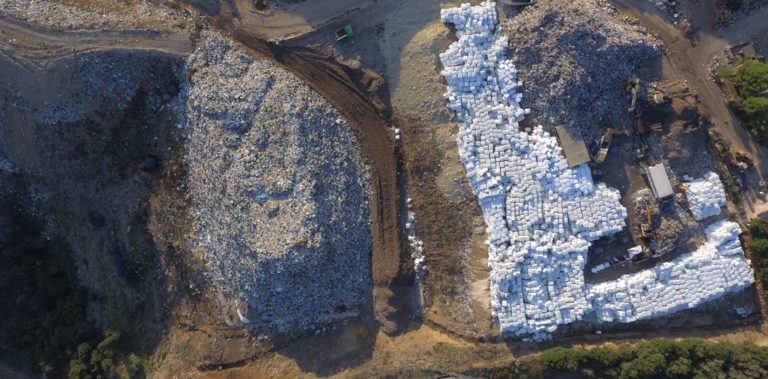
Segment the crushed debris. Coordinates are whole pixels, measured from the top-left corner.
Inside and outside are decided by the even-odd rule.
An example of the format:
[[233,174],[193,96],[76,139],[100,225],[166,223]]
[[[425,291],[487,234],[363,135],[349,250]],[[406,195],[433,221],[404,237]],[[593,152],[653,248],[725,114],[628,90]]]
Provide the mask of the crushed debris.
[[[330,104],[295,76],[265,59],[250,57],[235,45],[216,35],[206,33],[200,46],[188,60],[190,80],[186,96],[187,159],[190,187],[195,207],[196,249],[202,251],[212,281],[221,292],[224,308],[238,300],[242,306],[236,310],[257,329],[266,333],[312,329],[334,321],[357,316],[363,304],[370,300],[371,242],[369,197],[370,179],[355,138],[347,123]],[[225,318],[237,320],[232,307]]]
[[0,0],[0,15],[26,21],[32,24],[51,28],[76,30],[81,29],[147,29],[171,31],[192,31],[194,27],[194,22],[191,16],[178,9],[171,8],[161,2],[142,0],[108,0],[69,2],[46,0]]
[[564,125],[588,142],[598,141],[608,126],[620,132],[632,131],[632,116],[626,109],[629,103],[625,87],[628,79],[637,76],[636,66],[641,60],[660,55],[660,43],[638,23],[629,24],[617,16],[617,12],[607,4],[595,1],[571,1],[539,0],[502,24],[503,35],[509,38],[511,62],[518,68],[520,80],[526,84],[524,106],[531,108],[534,121],[552,127]]

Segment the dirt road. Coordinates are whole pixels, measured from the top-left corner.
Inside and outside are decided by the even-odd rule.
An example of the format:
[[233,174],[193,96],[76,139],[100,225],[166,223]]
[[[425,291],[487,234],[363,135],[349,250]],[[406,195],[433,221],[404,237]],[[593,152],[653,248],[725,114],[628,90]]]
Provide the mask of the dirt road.
[[[699,31],[693,43],[686,37],[660,11],[646,0],[611,0],[618,8],[638,18],[642,24],[657,34],[667,48],[667,56],[674,76],[685,79],[690,87],[700,96],[701,102],[700,107],[705,115],[709,116],[712,122],[721,135],[731,142],[734,148],[748,152],[756,159],[756,172],[759,180],[766,176],[765,170],[768,166],[768,148],[755,143],[750,134],[728,108],[724,94],[712,78],[708,66],[715,55],[723,51],[730,45],[734,45],[762,32],[768,32],[768,25],[764,21],[768,15],[768,8],[764,8],[747,17],[741,19],[723,30],[716,31],[713,22],[706,17],[714,7],[706,1],[697,3],[692,5],[694,15],[698,14],[700,21],[694,20]],[[745,215],[748,219],[761,213],[767,205],[748,190],[745,197]]]
[[[331,58],[308,49],[283,47],[265,42],[257,35],[248,31],[225,5],[223,12],[213,19],[215,24],[250,49],[279,63],[298,76],[332,103],[340,112],[346,116],[361,142],[373,179],[371,204],[373,245],[373,261],[372,274],[374,285],[385,288],[397,283],[403,274],[411,271],[402,243],[398,214],[401,206],[398,187],[399,154],[390,135],[388,120],[389,111],[384,102],[388,95],[379,78],[362,71],[354,70],[339,64]],[[162,52],[182,56],[189,54],[193,50],[190,38],[186,35],[141,31],[61,32],[31,26],[25,23],[0,17],[0,52],[26,68],[33,69],[50,63],[53,59],[78,52],[102,49],[125,49]],[[382,307],[391,306],[392,299],[387,297]]]
[[0,53],[8,57],[12,60],[29,68],[36,66],[44,65],[52,59],[78,52],[106,49],[122,49],[160,52],[177,56],[186,56],[192,52],[192,43],[188,35],[150,31],[85,31],[67,32],[36,27],[16,20],[0,17]]
[[336,19],[346,16],[371,4],[374,1],[348,0],[338,0],[330,2],[319,0],[309,0],[298,2],[278,3],[266,10],[255,9],[253,0],[229,0],[229,6],[236,5],[236,13],[242,26],[261,39],[270,40],[281,40],[297,36],[311,31],[326,25]]
[[[394,143],[389,127],[390,112],[385,102],[388,95],[380,77],[339,64],[332,57],[304,48],[289,48],[266,42],[242,24],[236,16],[237,10],[225,9],[212,21],[216,26],[250,49],[280,64],[304,80],[308,85],[319,93],[346,117],[360,141],[366,160],[370,166],[372,179],[371,208],[373,245],[372,260],[372,276],[374,287],[374,309],[380,322],[387,318],[391,324],[393,316],[405,321],[410,313],[398,305],[398,292],[394,287],[408,286],[412,264],[403,247],[403,237],[399,213],[403,206],[399,180],[400,154]],[[401,325],[389,325],[390,330],[399,329]]]

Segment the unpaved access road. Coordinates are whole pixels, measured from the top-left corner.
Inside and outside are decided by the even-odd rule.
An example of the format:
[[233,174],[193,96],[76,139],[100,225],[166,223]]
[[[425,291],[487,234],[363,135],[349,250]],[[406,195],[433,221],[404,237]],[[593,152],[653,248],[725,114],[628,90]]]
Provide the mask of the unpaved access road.
[[29,69],[46,65],[54,59],[80,52],[109,49],[121,49],[163,53],[178,56],[188,56],[193,50],[192,42],[189,36],[182,34],[138,30],[132,31],[77,31],[67,32],[47,29],[30,25],[20,21],[0,16],[0,54],[5,55],[13,61]]
[[709,65],[715,55],[733,45],[746,41],[761,33],[768,33],[768,25],[765,21],[768,16],[768,7],[763,8],[746,17],[739,19],[724,29],[716,30],[712,20],[707,20],[715,8],[713,0],[703,0],[690,4],[698,32],[693,42],[684,36],[680,30],[673,25],[665,15],[646,0],[611,0],[618,8],[639,19],[641,23],[655,33],[664,43],[667,49],[667,56],[673,76],[687,80],[688,84],[701,98],[700,108],[709,116],[717,131],[732,144],[733,148],[750,153],[756,160],[756,178],[752,180],[752,187],[743,193],[744,204],[742,217],[749,219],[760,216],[768,210],[768,204],[756,195],[754,182],[767,176],[764,170],[768,169],[768,148],[755,142],[749,131],[745,129],[727,106],[723,92],[711,77]]
[[328,24],[334,20],[348,15],[367,6],[375,2],[370,0],[337,0],[333,1],[315,0],[308,0],[297,2],[278,3],[271,9],[261,11],[255,8],[253,0],[229,0],[229,8],[235,7],[236,14],[242,26],[258,37],[267,40],[280,40],[295,37],[314,30]]
[[[331,58],[308,49],[284,47],[264,41],[241,24],[234,11],[225,5],[219,15],[211,18],[213,24],[256,53],[274,61],[300,77],[346,117],[361,143],[364,155],[371,168],[372,183],[371,206],[373,244],[372,261],[372,274],[374,285],[381,288],[404,284],[407,273],[413,270],[403,246],[399,212],[403,204],[399,194],[398,171],[400,156],[389,129],[389,111],[382,101],[387,95],[378,96],[377,91],[386,91],[386,86],[376,86],[377,78],[360,71],[341,65]],[[184,57],[192,52],[193,45],[188,35],[144,31],[61,32],[35,27],[19,21],[0,17],[0,52],[26,68],[33,69],[48,65],[57,58],[84,51],[104,49],[119,49],[155,51]],[[394,306],[395,299],[384,295],[382,307]]]
[[689,86],[697,92],[702,99],[703,107],[708,113],[718,131],[737,148],[752,153],[759,161],[759,167],[764,168],[768,167],[768,150],[754,142],[748,131],[744,129],[725,104],[725,97],[720,89],[712,79],[708,66],[714,56],[725,49],[731,44],[735,44],[759,33],[768,31],[768,25],[764,21],[768,15],[768,7],[738,21],[727,28],[717,32],[710,26],[702,27],[698,33],[698,40],[694,44],[657,9],[646,0],[611,0],[617,7],[638,18],[642,24],[658,35],[668,49],[668,58],[675,75],[688,81]]

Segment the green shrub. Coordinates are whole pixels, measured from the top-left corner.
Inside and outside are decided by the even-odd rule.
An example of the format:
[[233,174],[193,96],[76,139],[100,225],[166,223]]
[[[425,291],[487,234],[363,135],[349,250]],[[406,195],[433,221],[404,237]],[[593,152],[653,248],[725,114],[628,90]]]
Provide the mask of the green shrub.
[[753,133],[764,141],[768,140],[768,98],[764,97],[748,97],[743,103],[743,109],[751,121]]
[[751,251],[759,257],[762,258],[768,258],[768,240],[760,238],[756,238],[751,240],[749,246]]
[[622,345],[617,348],[600,347],[591,349],[575,348],[570,349],[560,347],[544,351],[539,356],[540,363],[546,369],[556,372],[569,372],[601,378],[689,378],[693,377],[706,378],[731,377],[758,378],[768,376],[768,348],[745,343],[715,343],[697,339],[689,339],[681,341],[655,339],[631,345]]
[[760,219],[754,219],[750,221],[749,229],[752,236],[756,238],[768,238],[768,221]]
[[716,71],[716,75],[718,78],[725,79],[732,79],[734,74],[733,75],[733,71],[730,67],[726,66],[720,66]]
[[768,64],[754,60],[748,60],[738,69],[734,76],[734,80],[741,97],[746,99],[755,96],[757,96],[764,91],[768,90]]

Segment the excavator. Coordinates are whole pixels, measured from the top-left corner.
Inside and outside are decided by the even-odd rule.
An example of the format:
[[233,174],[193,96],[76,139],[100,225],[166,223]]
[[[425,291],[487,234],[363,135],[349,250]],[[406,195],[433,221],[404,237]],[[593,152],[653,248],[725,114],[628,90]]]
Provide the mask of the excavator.
[[638,78],[634,78],[627,81],[626,90],[627,92],[631,93],[632,97],[630,105],[628,111],[635,114],[636,117],[639,116],[637,109],[637,99],[640,86],[640,82]]
[[642,253],[637,254],[630,257],[631,263],[638,263],[643,262],[654,257],[655,244],[654,235],[654,230],[652,222],[652,213],[650,204],[646,204],[644,208],[645,220],[639,223],[639,227],[642,244]]
[[613,128],[607,128],[604,134],[601,139],[600,143],[600,147],[594,159],[597,164],[603,163],[606,158],[613,140],[614,132]]

